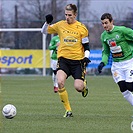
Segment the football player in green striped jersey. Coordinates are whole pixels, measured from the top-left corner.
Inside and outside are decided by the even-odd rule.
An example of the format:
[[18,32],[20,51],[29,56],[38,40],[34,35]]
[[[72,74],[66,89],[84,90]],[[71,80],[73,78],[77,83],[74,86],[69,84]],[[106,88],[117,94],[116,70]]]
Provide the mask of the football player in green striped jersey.
[[99,74],[100,73],[102,72],[102,68],[108,63],[108,59],[111,52],[112,56],[112,58],[113,62],[111,68],[112,75],[115,82],[117,83],[124,98],[133,106],[133,93],[132,95],[133,87],[133,51],[131,47],[133,47],[133,30],[124,26],[117,26],[113,24],[114,21],[111,14],[109,13],[104,13],[101,17],[101,19],[102,25],[105,31],[101,34],[101,40],[103,48],[102,55],[102,60],[98,67]]
[[53,71],[52,77],[54,88],[54,92],[57,93],[58,91],[58,86],[56,74],[57,72],[56,68],[57,70],[57,50],[60,43],[60,40],[58,35],[57,35],[53,37],[52,38],[50,42],[49,49],[50,50],[52,51],[51,56],[51,67]]

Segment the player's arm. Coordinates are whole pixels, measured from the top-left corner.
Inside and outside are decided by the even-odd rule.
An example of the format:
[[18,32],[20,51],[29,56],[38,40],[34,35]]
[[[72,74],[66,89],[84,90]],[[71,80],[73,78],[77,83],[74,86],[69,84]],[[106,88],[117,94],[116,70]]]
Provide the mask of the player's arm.
[[103,46],[102,51],[102,60],[100,64],[98,66],[98,72],[101,73],[104,66],[107,65],[109,56],[110,54],[110,50],[109,46],[105,43],[104,42],[101,36],[102,48]]
[[123,27],[122,26],[122,31],[124,35],[124,36],[126,39],[127,40],[128,40],[133,42],[133,30],[129,28]]
[[125,39],[129,41],[128,43],[131,49],[131,50],[133,54],[133,30],[129,28],[123,27],[122,26],[122,31],[125,38]]
[[88,34],[89,34],[87,29],[84,24],[81,23],[81,27],[80,32],[81,30],[82,41],[81,39],[82,43],[83,47],[84,47],[85,57],[88,58],[89,58],[90,54],[89,40]]
[[89,38],[88,37],[84,37],[83,39],[82,37],[82,44],[84,48],[85,55],[84,59],[84,63],[86,63],[86,67],[90,61],[91,62],[89,59],[90,53],[89,40]]
[[88,58],[90,55],[90,50],[89,43],[89,39],[90,38],[86,37],[82,39],[82,44],[84,48],[85,56],[86,57]]
[[107,65],[109,56],[110,56],[110,49],[108,45],[104,43],[101,44],[103,45],[102,52],[102,62],[105,64],[103,65]]
[[57,46],[55,45],[50,45],[49,48],[49,50],[55,50]]
[[41,33],[46,34],[47,34],[48,23],[47,25],[46,21],[42,27],[41,32]]
[[56,44],[55,39],[57,38],[53,37],[50,42],[49,49],[50,50],[55,50],[56,48]]
[[51,41],[49,46],[49,50],[55,50],[57,46],[56,46],[55,42]]

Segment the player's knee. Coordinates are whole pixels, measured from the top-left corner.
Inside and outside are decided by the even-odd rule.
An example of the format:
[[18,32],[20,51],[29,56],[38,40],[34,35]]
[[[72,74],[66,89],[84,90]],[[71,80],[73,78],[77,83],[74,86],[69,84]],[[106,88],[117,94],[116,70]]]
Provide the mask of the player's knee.
[[75,89],[79,92],[82,92],[83,90],[83,85],[81,84],[76,84],[74,85]]
[[129,91],[133,92],[133,82],[126,82],[126,86]]
[[56,76],[57,71],[58,70],[53,70],[53,72]]
[[59,89],[65,88],[64,87],[64,81],[62,80],[58,80],[58,85]]
[[128,90],[132,92],[133,92],[133,82],[129,82],[121,81],[119,82],[118,83],[119,87],[121,92],[126,92],[124,91]]
[[121,92],[125,92],[127,89],[126,82],[124,81],[119,81],[118,84],[119,87]]

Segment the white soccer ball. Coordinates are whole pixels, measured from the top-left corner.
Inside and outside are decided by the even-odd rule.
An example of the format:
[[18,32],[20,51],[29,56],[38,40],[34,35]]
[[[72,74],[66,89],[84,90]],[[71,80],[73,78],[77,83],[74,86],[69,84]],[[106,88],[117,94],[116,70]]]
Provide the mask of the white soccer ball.
[[4,106],[2,111],[2,115],[3,114],[5,118],[10,119],[14,118],[16,115],[17,111],[15,106],[11,104],[8,104]]

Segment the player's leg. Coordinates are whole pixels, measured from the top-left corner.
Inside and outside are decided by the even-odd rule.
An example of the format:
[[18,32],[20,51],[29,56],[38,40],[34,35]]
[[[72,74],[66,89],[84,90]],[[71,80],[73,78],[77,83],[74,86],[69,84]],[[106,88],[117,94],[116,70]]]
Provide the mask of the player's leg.
[[125,97],[128,102],[133,106],[133,93],[132,95],[133,87],[133,62],[132,64],[133,60],[133,59],[129,60],[128,60],[126,64],[125,62],[125,69],[126,67],[125,76],[126,87],[128,91],[126,92],[126,96]]
[[86,69],[84,65],[81,63],[77,64],[77,62],[75,66],[73,65],[72,71],[73,69],[72,74],[72,75],[75,80],[74,81],[74,85],[75,89],[79,92],[82,92],[82,96],[85,97],[87,96],[88,92],[87,82],[85,78],[85,69]]
[[133,89],[131,87],[133,86],[129,83],[133,81],[133,75],[132,77],[130,73],[131,69],[131,65],[125,62],[124,62],[120,64],[118,63],[113,63],[112,67],[111,69],[114,80],[118,85],[123,96],[132,106],[133,104],[133,95],[131,91],[129,90]]
[[127,89],[132,92],[133,92],[133,82],[126,82]]
[[121,92],[122,92],[124,98],[133,106],[133,96],[132,92],[128,90],[127,83],[124,81],[119,81],[118,84],[119,87]]
[[88,95],[88,90],[89,90],[87,86],[87,80],[85,79],[86,73],[86,67],[85,63],[82,63],[82,68],[81,73],[82,71],[82,78],[84,74],[84,79],[83,77],[84,83],[84,87],[82,92],[82,96],[85,97]]
[[70,104],[67,91],[65,87],[65,82],[68,76],[70,76],[70,73],[69,68],[70,64],[67,62],[68,60],[61,57],[61,58],[58,59],[57,68],[57,73],[58,89],[58,93],[63,104],[66,111],[64,117],[72,117],[71,107]]
[[54,87],[54,92],[57,93],[58,91],[58,86],[56,74],[56,70],[53,70],[52,78]]
[[51,66],[53,71],[52,77],[54,88],[54,92],[57,93],[58,91],[58,85],[57,81],[56,72],[57,60],[52,60],[51,64],[52,62]]
[[124,98],[132,105],[133,105],[133,96],[131,92],[131,91],[128,90],[124,77],[125,77],[123,73],[122,75],[122,71],[121,74],[119,71],[115,71],[115,75],[113,72],[113,77],[115,81],[118,85],[121,92]]
[[88,95],[88,89],[87,84],[87,80],[85,78],[84,83],[84,87],[82,92],[82,96],[85,97]]
[[62,70],[58,70],[57,72],[58,86],[58,93],[60,97],[61,102],[62,102],[66,111],[64,117],[71,117],[72,116],[70,103],[68,98],[68,94],[64,86],[67,76],[65,72]]
[[80,79],[75,79],[74,81],[74,85],[75,89],[79,92],[82,92],[82,96],[85,97],[87,96],[88,92],[87,81],[85,79],[84,81]]

